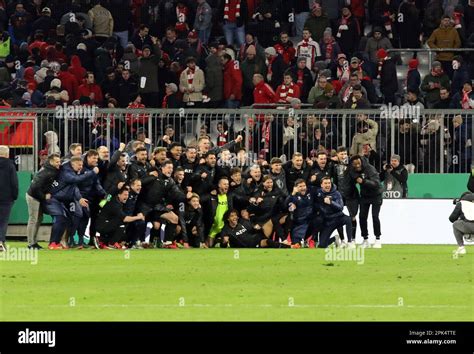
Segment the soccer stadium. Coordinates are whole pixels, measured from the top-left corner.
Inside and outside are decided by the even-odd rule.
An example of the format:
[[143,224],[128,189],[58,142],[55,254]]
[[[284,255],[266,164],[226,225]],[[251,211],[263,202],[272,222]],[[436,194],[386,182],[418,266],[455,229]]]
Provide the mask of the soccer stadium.
[[[66,321],[400,321],[473,321],[474,187],[473,147],[474,127],[474,0],[0,0],[0,320],[9,322]],[[292,337],[291,326],[280,334]]]

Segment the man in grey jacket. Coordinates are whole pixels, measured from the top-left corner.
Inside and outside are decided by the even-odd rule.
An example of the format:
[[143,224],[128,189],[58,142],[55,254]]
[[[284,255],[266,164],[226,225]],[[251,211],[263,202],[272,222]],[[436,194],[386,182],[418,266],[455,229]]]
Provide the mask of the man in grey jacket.
[[393,48],[393,47],[390,41],[387,37],[383,36],[383,32],[381,27],[374,27],[372,35],[367,41],[366,48],[365,46],[365,51],[368,55],[371,62],[375,64],[379,61],[376,54],[378,50],[382,48],[386,50]]
[[213,108],[217,108],[221,105],[223,98],[223,70],[219,54],[218,43],[211,43],[209,47],[211,53],[206,59],[206,73],[205,71],[206,88],[207,94],[210,100],[207,106]]

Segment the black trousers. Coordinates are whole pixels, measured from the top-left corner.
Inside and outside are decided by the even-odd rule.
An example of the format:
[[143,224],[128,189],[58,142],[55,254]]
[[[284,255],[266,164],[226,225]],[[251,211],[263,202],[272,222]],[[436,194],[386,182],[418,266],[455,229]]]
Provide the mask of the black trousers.
[[375,237],[379,238],[381,234],[381,227],[379,217],[380,209],[381,211],[382,202],[378,203],[372,203],[361,200],[360,203],[360,210],[359,219],[362,237],[365,239],[368,238],[369,233],[368,232],[368,214],[371,205],[372,207],[372,218]]
[[332,220],[326,221],[320,235],[318,247],[321,248],[327,248],[335,240],[330,237],[333,231],[342,226],[346,226],[346,232],[348,237],[348,241],[351,242],[352,240],[352,220],[350,216],[343,215],[343,217],[339,217]]
[[13,206],[13,202],[0,202],[0,242],[5,242],[6,240],[6,236],[8,224],[9,217]]
[[112,244],[126,240],[126,226],[125,224],[121,224],[116,227],[108,229],[105,230],[105,232],[101,232],[101,241],[105,243],[106,244]]

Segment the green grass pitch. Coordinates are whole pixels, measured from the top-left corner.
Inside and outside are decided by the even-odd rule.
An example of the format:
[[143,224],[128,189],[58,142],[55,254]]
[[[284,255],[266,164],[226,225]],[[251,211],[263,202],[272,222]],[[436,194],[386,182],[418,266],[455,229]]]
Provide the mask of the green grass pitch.
[[[384,245],[382,249],[365,249],[363,265],[354,261],[328,260],[325,251],[320,249],[273,249],[141,250],[120,251],[110,250],[91,250],[39,251],[36,265],[26,261],[0,260],[0,319],[4,321],[298,321],[473,321],[473,248],[467,247],[468,255],[453,259],[452,252],[456,247],[445,245]],[[24,246],[24,243],[9,242],[10,247]]]

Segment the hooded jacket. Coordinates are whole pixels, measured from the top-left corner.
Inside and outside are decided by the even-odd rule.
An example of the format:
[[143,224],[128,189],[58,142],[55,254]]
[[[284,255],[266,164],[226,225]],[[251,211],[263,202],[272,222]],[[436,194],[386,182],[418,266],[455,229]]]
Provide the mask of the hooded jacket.
[[158,45],[153,45],[153,54],[146,58],[144,57],[139,58],[139,62],[138,77],[146,77],[145,85],[139,89],[140,93],[159,93],[158,74],[158,66],[161,56],[161,51]]
[[375,168],[375,167],[369,164],[366,159],[362,158],[361,160],[362,166],[362,170],[358,173],[351,165],[349,168],[349,172],[352,184],[356,184],[357,177],[361,177],[363,181],[360,185],[360,189],[361,203],[381,203],[382,199],[383,187],[380,181],[379,174]]
[[35,175],[27,192],[30,196],[37,200],[42,202],[46,200],[46,194],[51,192],[53,183],[56,179],[59,174],[59,169],[54,168],[47,160],[42,168]]
[[[321,187],[316,190],[315,201],[317,207],[324,219],[331,219],[338,218],[344,216],[343,210],[344,206],[343,199],[341,193],[337,189],[335,185],[332,185],[330,191],[328,192],[323,191]],[[331,204],[326,204],[323,200],[327,197],[331,197]]]

